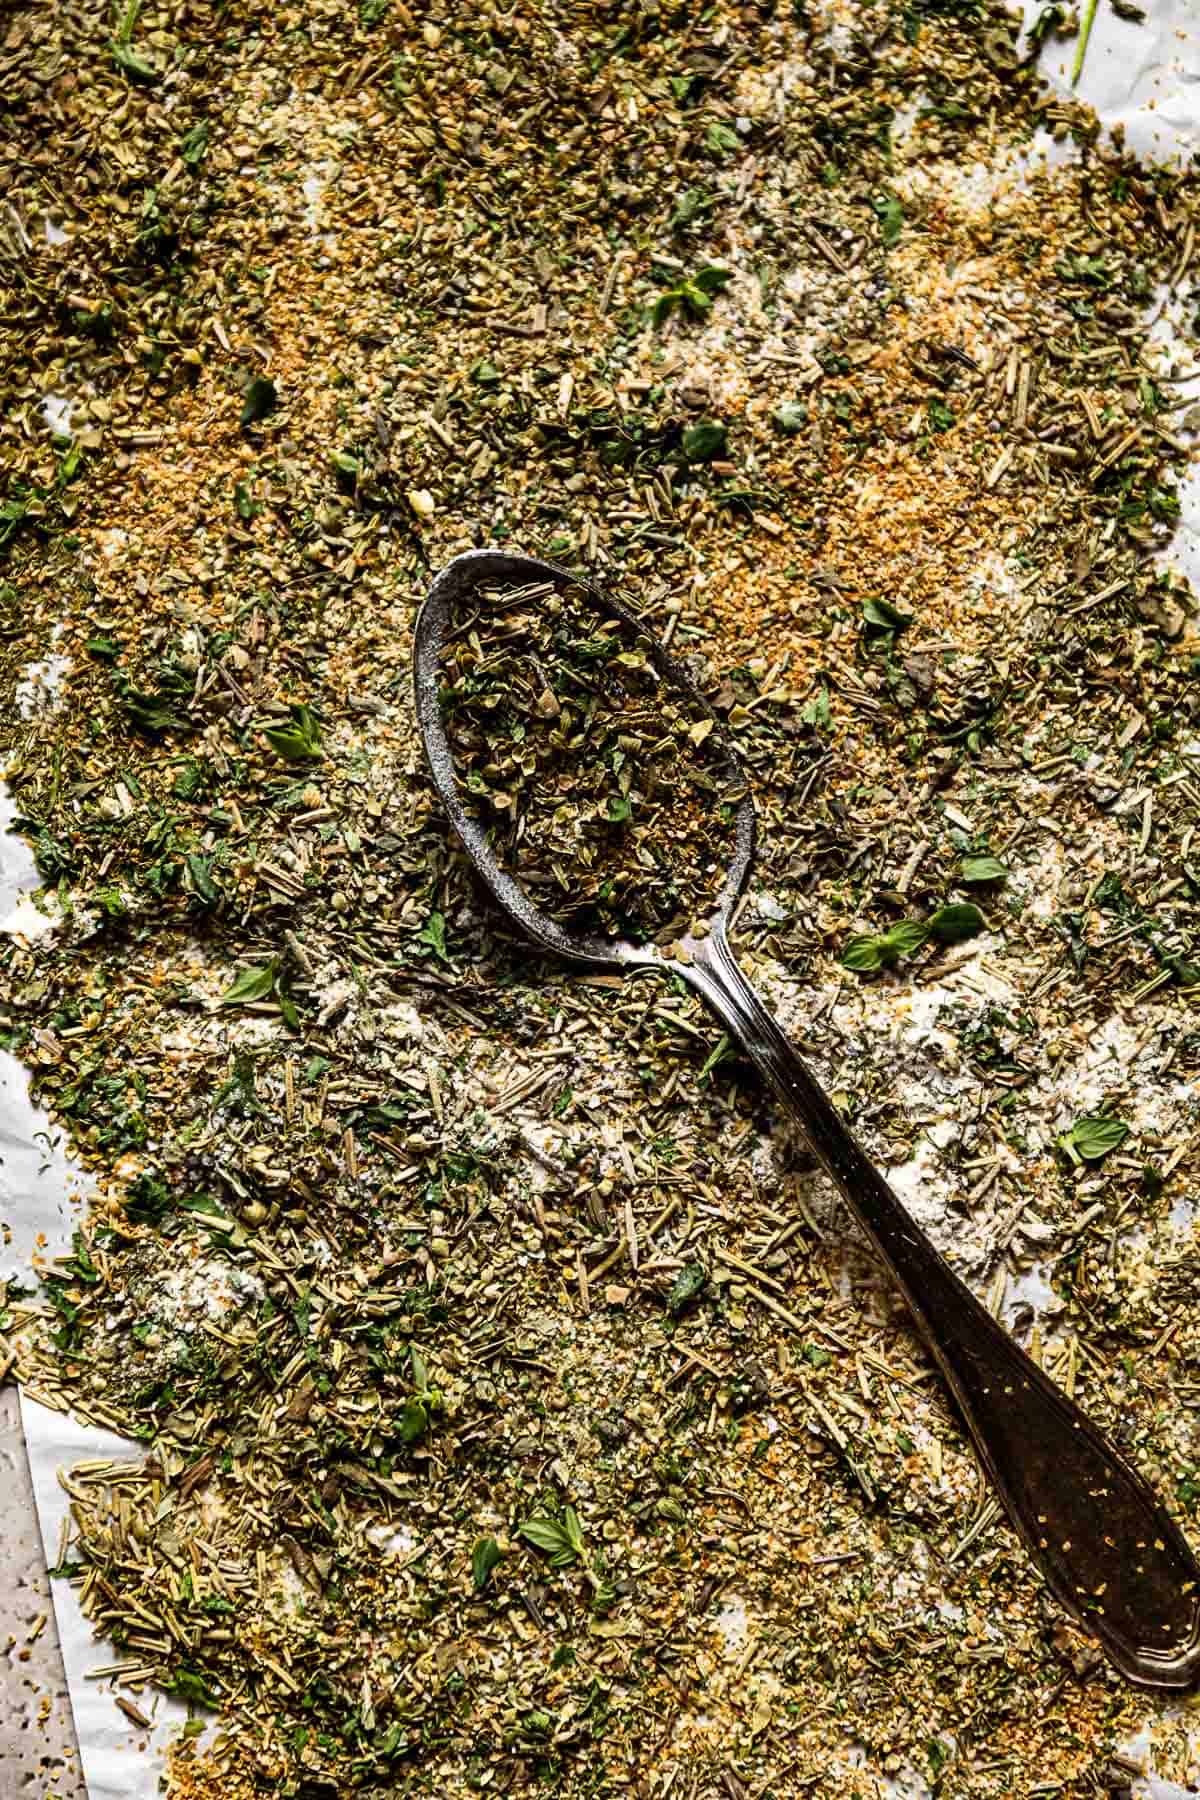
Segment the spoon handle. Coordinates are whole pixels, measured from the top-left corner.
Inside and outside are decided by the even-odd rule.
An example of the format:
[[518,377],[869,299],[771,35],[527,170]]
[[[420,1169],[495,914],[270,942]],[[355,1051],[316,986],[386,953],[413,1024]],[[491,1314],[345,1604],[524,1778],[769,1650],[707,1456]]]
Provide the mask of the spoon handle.
[[1148,1688],[1185,1690],[1200,1681],[1200,1569],[1178,1527],[1143,1479],[1129,1467],[1085,1415],[1016,1344],[945,1262],[847,1129],[833,1105],[739,969],[719,921],[678,971],[696,989],[796,1116],[814,1150],[896,1279],[961,1411],[980,1457],[1014,1525],[1057,1599],[1101,1641],[1111,1660],[1130,1681]]

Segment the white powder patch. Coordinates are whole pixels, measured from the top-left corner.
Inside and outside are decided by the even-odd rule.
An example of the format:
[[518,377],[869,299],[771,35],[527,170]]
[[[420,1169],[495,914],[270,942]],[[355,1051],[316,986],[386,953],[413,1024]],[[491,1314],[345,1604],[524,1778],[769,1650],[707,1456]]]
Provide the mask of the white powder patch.
[[1008,1280],[1001,1317],[1010,1330],[1021,1323],[1026,1310],[1030,1310],[1039,1321],[1053,1317],[1063,1310],[1064,1303],[1047,1280],[1044,1266],[1036,1262],[1011,1276]]
[[41,405],[42,416],[49,429],[57,436],[69,436],[71,431],[71,418],[76,402],[69,397],[56,394],[49,394],[43,397]]
[[748,1618],[745,1603],[739,1595],[726,1595],[714,1622],[715,1627],[723,1642],[723,1653],[727,1659],[736,1656],[744,1647],[749,1634]]
[[928,104],[928,95],[919,92],[916,96],[897,107],[890,124],[890,135],[893,146],[902,146],[911,134],[921,112]]
[[[965,162],[949,158],[911,163],[899,171],[894,185],[899,196],[916,204],[936,199],[938,205],[964,221],[976,224],[985,223],[990,215],[1003,216],[1006,210],[1021,203],[1035,175],[1078,159],[1078,149],[1070,138],[1061,144],[1045,131],[1038,131],[1027,145],[1011,146],[988,161]],[[919,106],[907,128],[912,156],[921,156],[921,110]]]
[[951,1249],[958,1232],[946,1212],[953,1190],[940,1174],[941,1163],[935,1146],[927,1134],[918,1140],[911,1160],[886,1171],[887,1180],[904,1206],[941,1249]]
[[1059,840],[1047,834],[1040,841],[1036,859],[1011,868],[1005,894],[1022,902],[1033,917],[1046,920],[1064,909],[1060,894],[1063,883],[1074,874]]
[[407,1523],[402,1522],[394,1525],[378,1524],[368,1527],[365,1534],[371,1543],[389,1557],[402,1557],[415,1551],[420,1540]]
[[795,88],[811,80],[813,76],[812,65],[801,58],[786,58],[774,64],[745,69],[740,72],[735,90],[735,106],[738,113],[754,119],[778,114]]
[[323,210],[323,199],[336,165],[326,160],[310,166],[300,185],[305,202],[304,221],[309,231],[315,235],[321,231]]
[[264,1290],[256,1277],[209,1258],[197,1257],[197,1261],[166,1271],[154,1292],[152,1302],[155,1310],[165,1323],[180,1325],[187,1316],[218,1320],[252,1302],[260,1302]]
[[[1115,1014],[1100,1026],[1092,1040],[1082,1047],[1076,1059],[1061,1070],[1055,1084],[1058,1107],[1055,1116],[1059,1130],[1067,1129],[1079,1116],[1101,1112],[1107,1095],[1127,1081],[1143,1050],[1141,1022]],[[1174,1122],[1179,1107],[1195,1096],[1186,1081],[1152,1088],[1140,1086],[1136,1102],[1139,1122],[1150,1129],[1164,1131]]]

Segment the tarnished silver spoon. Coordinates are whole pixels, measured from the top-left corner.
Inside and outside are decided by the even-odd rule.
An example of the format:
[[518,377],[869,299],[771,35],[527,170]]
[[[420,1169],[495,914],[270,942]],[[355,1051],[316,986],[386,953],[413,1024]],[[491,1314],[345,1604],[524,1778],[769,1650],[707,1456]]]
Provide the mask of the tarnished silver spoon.
[[[533,943],[573,962],[612,970],[655,969],[681,979],[699,994],[798,1120],[808,1141],[895,1278],[969,1428],[979,1456],[1016,1530],[1057,1598],[1102,1644],[1113,1664],[1132,1682],[1150,1689],[1187,1690],[1200,1681],[1200,1569],[1179,1529],[1150,1488],[1083,1413],[1018,1346],[953,1272],[871,1162],[739,968],[728,943],[727,923],[752,861],[755,827],[749,788],[737,806],[734,848],[717,907],[706,925],[667,954],[657,947],[570,932],[535,905],[516,877],[502,867],[483,827],[463,803],[439,700],[439,663],[452,620],[487,587],[543,583],[585,594],[593,609],[641,627],[618,603],[564,569],[527,556],[483,549],[458,557],[435,579],[422,609],[414,638],[416,712],[435,785],[467,854],[499,905]],[[643,632],[642,644],[664,684],[710,712],[685,673]]]

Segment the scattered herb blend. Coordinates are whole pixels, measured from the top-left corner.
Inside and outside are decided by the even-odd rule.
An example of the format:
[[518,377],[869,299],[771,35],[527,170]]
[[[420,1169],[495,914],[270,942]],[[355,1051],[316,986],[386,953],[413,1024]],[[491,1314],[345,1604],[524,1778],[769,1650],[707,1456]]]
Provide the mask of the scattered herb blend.
[[[381,1],[121,7],[88,0],[6,14],[0,227],[0,732],[11,799],[46,888],[0,938],[0,1033],[93,1189],[77,1231],[0,1297],[0,1363],[36,1398],[127,1436],[130,1454],[67,1471],[72,1515],[54,1563],[89,1615],[131,1759],[162,1689],[216,1729],[176,1753],[171,1800],[331,1800],[417,1792],[679,1800],[936,1790],[969,1800],[1120,1789],[1148,1742],[1163,1781],[1200,1781],[1188,1716],[1111,1683],[978,1496],[975,1463],[896,1301],[745,1068],[688,993],[531,966],[481,908],[425,777],[410,707],[410,626],[433,569],[476,542],[538,552],[632,596],[644,629],[688,666],[754,787],[761,846],[738,920],[738,948],[854,1128],[955,1265],[1198,1529],[1200,692],[1194,594],[1172,558],[1194,428],[1200,171],[1140,160],[1079,101],[1041,83],[1030,55],[1070,64],[1071,7],[1044,6],[1029,34],[994,0],[690,8]],[[641,768],[591,768],[589,852],[620,863],[650,823]],[[674,928],[669,879],[649,869],[624,913],[581,889],[578,859],[543,892],[593,909],[600,930]],[[547,862],[559,827],[530,805],[564,770],[534,708],[537,773],[500,783]],[[572,710],[593,670],[566,663],[555,703]]]
[[746,787],[721,744],[712,712],[659,674],[643,633],[619,615],[601,611],[586,590],[543,587],[508,592],[482,591],[468,618],[457,621],[443,651],[441,699],[460,784],[503,861],[544,911],[569,928],[671,943],[712,914],[731,855],[734,813]]

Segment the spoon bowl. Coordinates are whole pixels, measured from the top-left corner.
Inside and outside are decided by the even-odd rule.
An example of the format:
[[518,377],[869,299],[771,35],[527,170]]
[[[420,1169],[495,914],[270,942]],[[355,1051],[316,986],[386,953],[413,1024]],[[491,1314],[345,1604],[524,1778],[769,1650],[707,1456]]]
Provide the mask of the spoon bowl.
[[[432,777],[454,829],[490,891],[515,925],[539,946],[576,963],[609,969],[679,965],[656,945],[568,930],[537,905],[524,886],[502,863],[481,822],[464,803],[442,711],[440,666],[457,611],[485,586],[537,583],[556,594],[571,589],[591,603],[599,616],[619,619],[634,631],[665,688],[676,690],[720,727],[714,711],[681,668],[628,610],[557,565],[499,551],[481,550],[461,554],[433,582],[419,617],[414,643],[415,707]],[[755,849],[755,818],[752,796],[736,755],[720,737],[726,768],[740,777],[744,791],[736,806],[732,854],[710,924],[717,928],[728,921],[746,879]],[[693,940],[681,940],[686,951]]]

